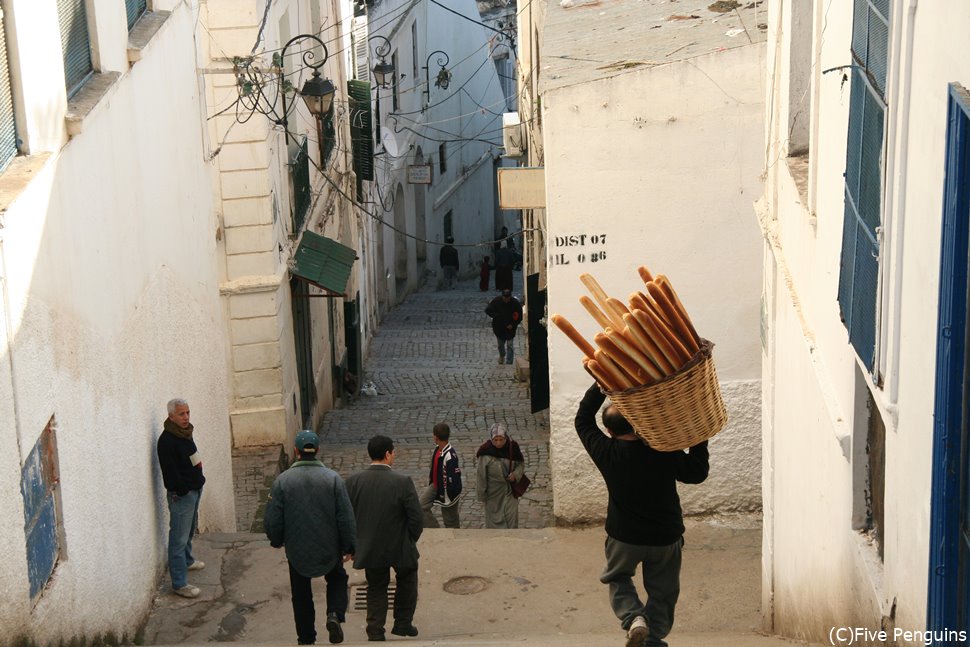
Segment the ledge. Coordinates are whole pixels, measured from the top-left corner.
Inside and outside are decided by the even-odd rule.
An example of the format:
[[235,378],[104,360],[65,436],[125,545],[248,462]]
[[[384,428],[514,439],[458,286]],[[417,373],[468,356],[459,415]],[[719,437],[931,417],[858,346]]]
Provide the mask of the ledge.
[[220,283],[219,287],[221,296],[274,291],[280,287],[285,279],[284,275],[265,275],[251,276]]
[[94,73],[84,84],[81,88],[68,102],[65,118],[67,132],[70,137],[80,134],[83,129],[83,123],[122,75],[118,72]]
[[26,188],[51,157],[50,152],[32,155],[19,155],[13,158],[8,166],[0,175],[0,230],[3,226],[2,215]]
[[135,24],[129,34],[127,49],[128,60],[131,65],[141,59],[143,50],[172,13],[168,11],[151,11],[141,16]]

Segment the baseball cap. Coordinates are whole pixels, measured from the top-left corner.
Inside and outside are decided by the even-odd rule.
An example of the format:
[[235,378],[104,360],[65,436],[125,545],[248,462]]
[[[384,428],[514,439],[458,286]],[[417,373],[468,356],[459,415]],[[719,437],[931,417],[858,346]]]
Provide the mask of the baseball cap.
[[313,431],[307,430],[303,430],[296,435],[295,446],[299,451],[308,453],[315,452],[319,445],[319,440],[317,435]]

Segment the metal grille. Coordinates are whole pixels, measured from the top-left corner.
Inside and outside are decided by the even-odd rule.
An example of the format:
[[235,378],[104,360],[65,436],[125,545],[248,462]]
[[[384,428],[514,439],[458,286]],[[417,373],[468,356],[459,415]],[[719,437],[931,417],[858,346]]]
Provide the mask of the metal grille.
[[16,127],[8,65],[8,59],[5,38],[5,32],[3,22],[3,12],[0,8],[0,171],[4,170],[17,152],[17,142]]
[[137,21],[147,10],[147,0],[125,0],[127,16],[127,24],[129,31]]
[[[352,599],[351,609],[357,611],[366,611],[367,589],[367,584],[362,585],[355,585],[351,587],[352,591],[351,597]],[[388,587],[388,608],[393,608],[396,595],[396,584],[390,583]]]
[[93,71],[91,59],[89,34],[85,4],[85,0],[57,0],[57,5],[64,65],[67,94],[69,98],[73,96]]

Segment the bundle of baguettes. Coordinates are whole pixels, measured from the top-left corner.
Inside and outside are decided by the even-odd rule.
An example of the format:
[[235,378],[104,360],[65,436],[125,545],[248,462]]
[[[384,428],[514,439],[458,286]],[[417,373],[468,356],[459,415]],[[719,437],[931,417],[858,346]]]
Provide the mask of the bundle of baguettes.
[[594,336],[595,346],[587,341],[565,317],[555,314],[550,319],[584,353],[583,364],[605,390],[620,391],[657,382],[680,371],[700,349],[702,342],[670,281],[663,275],[654,276],[642,265],[638,270],[646,290],[630,294],[626,303],[616,298],[609,297],[589,273],[579,276],[594,298],[582,296],[579,301],[603,330]]

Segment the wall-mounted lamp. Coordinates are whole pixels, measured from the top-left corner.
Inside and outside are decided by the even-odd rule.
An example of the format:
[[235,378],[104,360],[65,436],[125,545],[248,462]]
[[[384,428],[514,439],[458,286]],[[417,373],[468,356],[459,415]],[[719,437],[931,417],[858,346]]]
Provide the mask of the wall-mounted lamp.
[[386,56],[391,52],[391,44],[386,37],[379,35],[374,35],[367,40],[369,41],[378,39],[384,42],[375,48],[375,54],[380,57],[380,61],[374,65],[372,70],[376,84],[380,87],[384,88],[388,88],[393,76],[395,69],[393,63],[386,62]]
[[282,102],[282,116],[278,121],[284,128],[287,140],[289,142],[288,120],[286,83],[283,62],[285,58],[287,49],[294,43],[309,39],[322,49],[323,56],[319,62],[313,62],[316,57],[313,49],[305,50],[302,54],[302,59],[305,66],[313,71],[311,78],[306,81],[300,91],[301,96],[306,104],[309,111],[315,118],[317,123],[321,168],[325,165],[323,130],[323,118],[330,111],[336,91],[335,87],[331,80],[321,77],[319,70],[326,62],[328,58],[328,52],[323,40],[311,34],[301,34],[290,39],[281,50],[279,57],[279,82],[277,86],[281,88]]
[[435,63],[441,67],[437,74],[434,86],[446,91],[451,81],[451,74],[446,68],[450,60],[449,55],[440,49],[430,53],[426,61],[424,68],[426,75],[426,82],[423,94],[428,96],[430,102],[430,74],[429,70],[431,58],[436,54],[440,54]]

